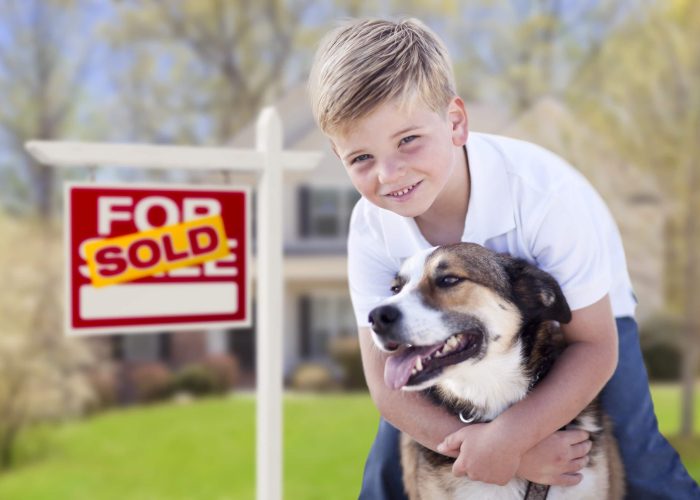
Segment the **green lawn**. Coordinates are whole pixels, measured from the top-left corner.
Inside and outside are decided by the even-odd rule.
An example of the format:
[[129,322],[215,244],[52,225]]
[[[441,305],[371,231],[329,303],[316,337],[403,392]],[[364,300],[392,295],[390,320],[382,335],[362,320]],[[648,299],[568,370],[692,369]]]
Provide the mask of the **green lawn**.
[[[254,499],[255,405],[252,396],[235,396],[231,398],[203,400],[186,406],[164,405],[110,412],[82,422],[27,434],[23,442],[19,466],[10,473],[0,476],[0,499],[97,500]],[[285,466],[284,492],[287,499],[348,499],[357,497],[365,456],[376,429],[378,414],[366,394],[324,397],[314,396],[287,396],[285,400],[284,462]]]
[[655,385],[652,389],[652,394],[660,430],[664,433],[679,452],[683,461],[693,478],[700,482],[700,388],[696,387],[694,403],[695,436],[691,439],[682,439],[677,436],[680,426],[680,385]]
[[[97,500],[254,499],[254,398],[244,395],[221,399],[203,400],[191,405],[159,405],[104,413],[87,421],[27,432],[22,439],[18,467],[0,477],[0,499],[33,500]],[[356,499],[365,456],[375,432],[378,416],[367,394],[329,396],[286,396],[285,401],[285,463],[284,494],[287,499],[311,500]],[[655,387],[654,392],[662,429],[668,433],[677,429],[678,388]],[[685,443],[677,443],[694,477],[700,478],[700,439]],[[700,408],[696,414],[700,422]]]

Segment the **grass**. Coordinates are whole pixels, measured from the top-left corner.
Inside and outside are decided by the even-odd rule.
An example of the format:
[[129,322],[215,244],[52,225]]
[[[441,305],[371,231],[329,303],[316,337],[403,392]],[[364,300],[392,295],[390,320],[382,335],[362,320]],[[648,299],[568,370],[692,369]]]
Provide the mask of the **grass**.
[[[179,499],[238,500],[255,499],[254,436],[255,403],[251,396],[237,395],[231,398],[201,400],[191,405],[161,405],[108,412],[83,422],[33,429],[22,437],[17,466],[11,472],[0,475],[0,499],[27,500],[175,500]],[[364,460],[376,430],[378,415],[367,394],[323,396],[286,396],[284,406],[285,418],[284,441],[284,498],[296,500],[325,500],[357,498]],[[672,434],[678,429],[679,388],[671,386],[657,386],[653,391],[662,431]],[[700,437],[686,442],[674,441],[691,473],[696,479],[700,478]],[[696,414],[700,430],[700,407]]]
[[678,437],[680,426],[680,409],[681,389],[679,385],[673,384],[655,384],[652,389],[652,396],[661,432],[668,437],[670,441],[679,453],[688,471],[696,481],[700,481],[700,388],[696,388],[694,403],[695,436],[689,439]]
[[[202,400],[192,405],[161,405],[109,412],[83,422],[67,424],[54,429],[42,428],[26,434],[22,442],[18,466],[8,474],[0,475],[0,499],[63,500],[173,500],[177,499],[238,500],[255,498],[255,403],[251,396],[235,396],[231,398]],[[284,498],[310,499],[356,498],[366,454],[376,429],[378,414],[366,394],[329,396],[289,396],[285,397],[284,462]]]

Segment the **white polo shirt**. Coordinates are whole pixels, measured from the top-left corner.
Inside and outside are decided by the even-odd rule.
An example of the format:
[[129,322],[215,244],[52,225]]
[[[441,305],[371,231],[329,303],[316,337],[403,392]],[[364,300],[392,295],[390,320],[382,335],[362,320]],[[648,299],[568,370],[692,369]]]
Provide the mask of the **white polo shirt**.
[[[617,227],[603,200],[583,176],[565,161],[551,152],[533,144],[500,136],[470,132],[466,146],[470,170],[471,192],[462,241],[477,243],[491,249],[525,259],[553,275],[560,285],[571,309],[575,310],[591,305],[609,292],[614,316],[634,316],[636,303],[627,269],[623,246]],[[352,212],[348,241],[348,274],[351,298],[359,326],[368,326],[368,312],[380,301],[390,295],[390,284],[405,259],[418,251],[432,246],[422,235],[413,218],[404,217],[373,205],[362,197]]]

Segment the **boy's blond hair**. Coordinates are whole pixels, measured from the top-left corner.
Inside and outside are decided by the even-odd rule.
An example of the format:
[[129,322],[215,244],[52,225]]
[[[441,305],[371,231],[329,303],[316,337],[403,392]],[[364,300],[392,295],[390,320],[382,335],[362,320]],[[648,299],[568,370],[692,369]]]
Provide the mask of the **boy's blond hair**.
[[456,94],[452,64],[446,48],[437,35],[417,19],[406,19],[399,22],[380,20],[366,20],[350,22],[335,29],[325,36],[316,54],[309,79],[309,90],[313,115],[320,128],[326,133],[343,132],[357,119],[365,116],[381,104],[396,99],[402,104],[410,102],[417,92],[425,104],[435,112],[443,113],[450,101]]

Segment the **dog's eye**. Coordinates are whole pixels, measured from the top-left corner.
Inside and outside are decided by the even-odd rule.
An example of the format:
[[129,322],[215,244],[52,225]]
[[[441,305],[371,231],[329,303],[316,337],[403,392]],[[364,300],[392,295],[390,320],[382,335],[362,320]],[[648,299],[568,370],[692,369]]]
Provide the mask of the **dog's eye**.
[[436,283],[437,287],[446,288],[453,286],[462,281],[462,278],[452,275],[442,276],[437,278]]
[[394,295],[398,294],[401,290],[401,285],[393,285],[390,289],[390,290]]

